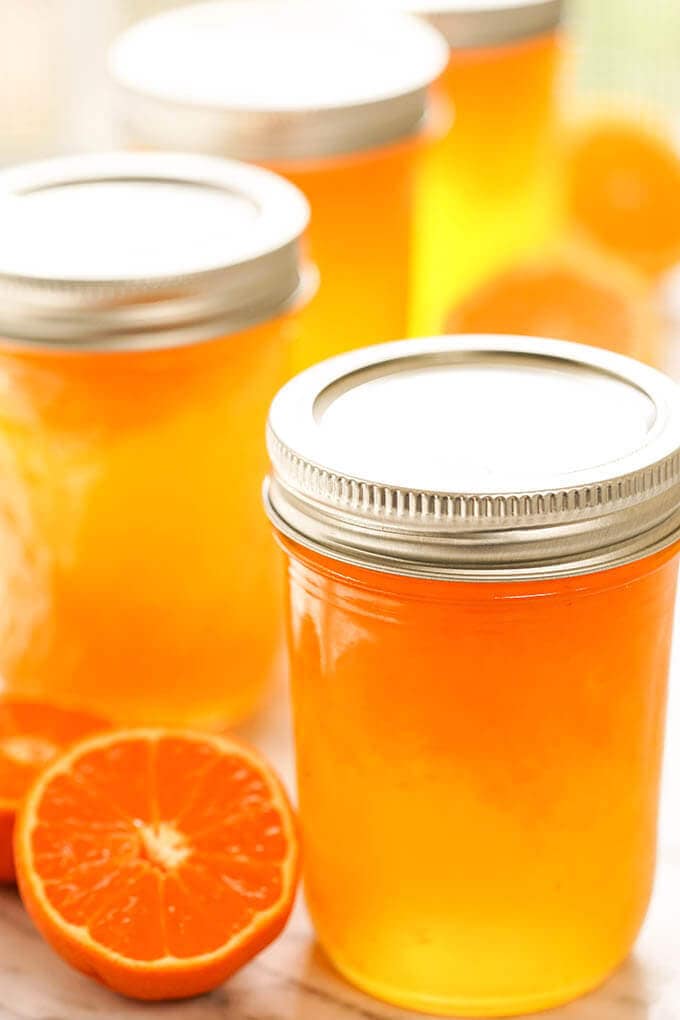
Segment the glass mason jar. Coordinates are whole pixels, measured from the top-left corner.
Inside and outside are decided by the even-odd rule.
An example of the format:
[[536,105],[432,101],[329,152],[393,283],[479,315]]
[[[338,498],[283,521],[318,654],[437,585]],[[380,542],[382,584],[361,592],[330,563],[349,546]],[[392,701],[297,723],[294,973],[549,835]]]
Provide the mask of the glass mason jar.
[[120,138],[126,146],[169,147],[254,161],[282,173],[302,189],[311,202],[310,251],[321,275],[321,286],[302,316],[299,341],[294,352],[298,368],[368,342],[400,338],[408,331],[412,219],[412,172],[424,134],[427,88],[445,66],[449,51],[443,38],[427,24],[400,12],[312,2],[291,4],[283,0],[232,0],[191,6],[144,21],[122,35],[111,52],[110,69],[116,89]]
[[288,561],[290,653],[307,900],[320,941],[339,970],[361,989],[400,1006],[443,1015],[502,1016],[541,1010],[575,998],[603,981],[629,952],[645,913],[654,875],[658,793],[680,525],[680,404],[675,383],[646,365],[586,346],[525,338],[461,337],[380,345],[327,361],[289,381],[272,404],[268,435],[272,469],[264,497]]
[[221,726],[253,711],[269,677],[282,621],[269,528],[261,519],[260,490],[267,459],[261,448],[268,403],[289,372],[290,335],[301,290],[299,240],[309,215],[306,200],[291,184],[259,168],[201,157],[122,154],[57,160],[6,171],[0,178],[2,233],[0,240],[0,583],[3,607],[0,646],[0,674],[10,692],[89,707],[122,723],[189,723]]
[[557,76],[560,46],[559,28],[562,0],[496,0],[492,3],[470,0],[392,0],[407,10],[419,11],[444,34],[451,48],[451,60],[436,86],[438,135],[427,148],[419,168],[414,235],[415,269],[411,333],[417,336],[445,332],[448,314],[467,292],[521,255],[556,236],[559,220],[559,186],[557,138]]

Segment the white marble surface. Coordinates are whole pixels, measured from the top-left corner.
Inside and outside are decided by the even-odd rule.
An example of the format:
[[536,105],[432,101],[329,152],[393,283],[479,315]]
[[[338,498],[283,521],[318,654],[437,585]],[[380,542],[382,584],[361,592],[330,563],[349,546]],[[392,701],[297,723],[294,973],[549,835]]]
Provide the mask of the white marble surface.
[[[301,902],[283,936],[224,987],[208,996],[183,1003],[144,1005],[121,999],[65,966],[37,936],[14,891],[0,892],[0,1020],[91,1020],[92,1016],[109,1020],[310,1020],[407,1020],[417,1015],[384,1006],[353,990],[333,972],[316,946]],[[668,732],[658,879],[652,906],[635,953],[620,971],[598,992],[565,1008],[544,1015],[552,1020],[680,1020],[680,638],[674,660]],[[280,691],[263,717],[243,733],[264,748],[278,766],[288,784],[292,783],[289,725],[284,693]]]

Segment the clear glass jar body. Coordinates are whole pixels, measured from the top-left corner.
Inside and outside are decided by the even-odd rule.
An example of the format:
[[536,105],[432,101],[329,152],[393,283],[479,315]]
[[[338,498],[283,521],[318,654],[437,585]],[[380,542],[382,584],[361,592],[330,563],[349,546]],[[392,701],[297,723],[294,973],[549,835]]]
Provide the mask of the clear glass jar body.
[[306,162],[279,164],[270,167],[298,186],[310,202],[312,214],[307,234],[310,256],[319,271],[319,289],[301,314],[298,339],[292,352],[295,372],[328,357],[365,345],[405,337],[408,329],[413,215],[413,171],[420,142],[414,140],[366,152]]
[[89,707],[121,723],[222,724],[244,717],[256,707],[268,679],[282,629],[275,552],[261,511],[260,488],[267,461],[262,438],[269,400],[288,372],[290,318],[284,318],[238,334],[189,346],[142,352],[37,352],[3,343],[0,347],[0,582],[3,609],[0,639],[0,672],[11,693]]
[[452,52],[449,66],[435,86],[437,121],[446,125],[425,149],[419,163],[415,205],[414,257],[415,261],[411,335],[429,335],[445,332],[448,313],[466,293],[515,258],[551,238],[557,230],[559,215],[558,158],[556,131],[556,85],[560,44],[558,35],[548,35],[504,47]]
[[644,916],[653,882],[659,778],[677,563],[674,549],[613,571],[554,581],[510,583],[460,583],[411,579],[354,568],[285,543],[289,559],[289,633],[307,900],[321,943],[341,973],[363,990],[400,1006],[443,1015],[504,1016],[546,1009],[571,999],[599,984],[628,954]]

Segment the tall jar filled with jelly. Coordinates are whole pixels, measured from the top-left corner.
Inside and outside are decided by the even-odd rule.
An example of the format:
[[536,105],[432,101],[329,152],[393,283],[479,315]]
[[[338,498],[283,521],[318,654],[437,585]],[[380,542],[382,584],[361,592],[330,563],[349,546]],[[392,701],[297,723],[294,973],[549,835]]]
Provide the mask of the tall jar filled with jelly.
[[120,722],[223,725],[253,711],[268,681],[279,640],[279,594],[268,527],[260,512],[261,477],[265,467],[262,437],[269,401],[287,376],[291,333],[305,290],[298,242],[308,219],[308,203],[291,184],[260,168],[196,156],[123,154],[56,160],[6,171],[0,178],[0,583],[1,600],[0,670],[5,688],[17,694],[84,706]]
[[379,345],[329,360],[297,376],[276,396],[269,417],[270,476],[265,491],[266,504],[287,562],[290,656],[307,899],[320,941],[337,968],[361,989],[399,1006],[440,1015],[499,1017],[543,1010],[575,998],[600,983],[627,957],[644,917],[654,878],[658,791],[680,532],[680,403],[678,387],[661,373],[625,357],[581,345],[524,338],[470,336]]
[[467,292],[521,255],[553,238],[560,220],[557,134],[558,74],[561,45],[562,0],[390,0],[390,5],[421,13],[445,35],[452,52],[448,67],[438,83],[432,142],[420,166],[414,246],[416,259],[411,334],[445,333],[448,314]]
[[177,148],[254,161],[282,173],[301,188],[311,202],[310,252],[321,276],[319,291],[302,318],[300,341],[294,351],[298,368],[364,343],[398,338],[407,334],[411,280],[411,234],[413,227],[413,171],[419,147],[427,132],[427,88],[447,64],[448,48],[437,30],[413,17],[371,5],[263,0],[233,0],[193,5],[145,21],[124,33],[112,50],[110,65],[116,89],[121,140],[128,146]]

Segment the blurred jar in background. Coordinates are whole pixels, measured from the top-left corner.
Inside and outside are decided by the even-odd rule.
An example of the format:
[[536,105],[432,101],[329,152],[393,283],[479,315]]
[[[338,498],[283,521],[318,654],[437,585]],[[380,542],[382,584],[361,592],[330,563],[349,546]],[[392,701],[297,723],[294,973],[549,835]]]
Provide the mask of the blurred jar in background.
[[11,692],[87,707],[125,723],[153,722],[222,725],[252,712],[265,686],[279,640],[280,613],[271,539],[259,505],[265,461],[262,437],[268,401],[287,374],[290,336],[302,286],[299,241],[309,214],[305,199],[291,184],[257,167],[194,156],[123,154],[48,161],[5,172],[0,179],[0,522],[0,674]]
[[301,339],[295,358],[297,367],[368,342],[405,336],[408,327],[412,217],[412,172],[419,141],[423,136],[427,89],[446,64],[448,50],[441,36],[422,21],[397,12],[349,5],[254,1],[198,4],[141,23],[124,34],[113,48],[110,66],[116,89],[121,137],[129,147],[174,148],[247,159],[280,171],[303,190],[311,202],[310,251],[321,273],[321,287],[303,317]]
[[445,35],[451,49],[451,60],[438,85],[438,139],[428,148],[419,177],[414,245],[416,266],[411,332],[415,335],[442,332],[449,309],[472,287],[520,254],[549,239],[557,228],[559,204],[556,116],[561,0],[423,0],[390,0],[390,4],[422,14]]

